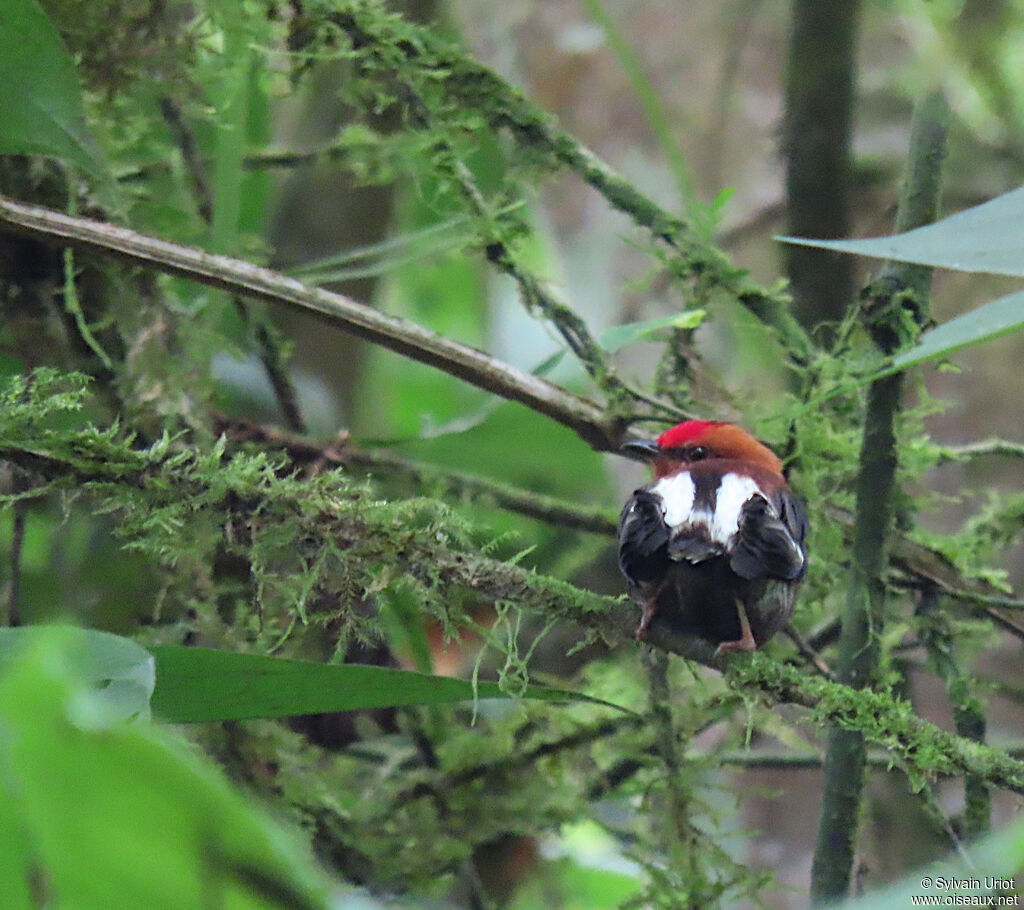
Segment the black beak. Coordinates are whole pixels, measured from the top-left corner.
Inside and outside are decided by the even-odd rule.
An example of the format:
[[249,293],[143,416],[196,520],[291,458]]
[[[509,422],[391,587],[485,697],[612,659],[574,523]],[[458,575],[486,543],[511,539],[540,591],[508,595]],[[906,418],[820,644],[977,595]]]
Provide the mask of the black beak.
[[647,440],[633,440],[625,443],[621,448],[620,451],[627,456],[635,460],[648,461],[659,453],[659,448],[656,442]]

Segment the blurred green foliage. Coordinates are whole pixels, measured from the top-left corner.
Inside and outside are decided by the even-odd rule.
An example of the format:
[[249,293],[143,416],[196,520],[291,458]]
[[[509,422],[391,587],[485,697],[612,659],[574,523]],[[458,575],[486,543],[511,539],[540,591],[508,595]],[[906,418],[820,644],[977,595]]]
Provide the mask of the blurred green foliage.
[[[399,661],[516,691],[537,680],[621,705],[639,714],[616,715],[595,702],[556,706],[515,700],[439,704],[372,681],[374,711],[174,729],[113,723],[96,710],[59,633],[0,666],[0,851],[5,906],[145,906],[375,906],[379,893],[412,906],[725,907],[766,894],[769,872],[745,867],[735,787],[719,758],[767,740],[803,754],[810,748],[792,720],[679,659],[660,669],[633,648],[613,649],[568,618],[611,609],[622,592],[609,536],[573,529],[548,510],[499,507],[510,488],[528,501],[614,510],[629,478],[562,425],[416,362],[324,333],[305,349],[279,314],[184,280],[75,253],[63,259],[0,234],[0,449],[10,460],[0,483],[13,533],[2,542],[5,608],[26,624],[63,619],[124,634],[152,648],[200,644],[244,655],[374,664],[376,681]],[[0,129],[0,193],[259,262],[273,257],[267,238],[290,179],[312,173],[329,185],[380,189],[388,236],[310,251],[294,272],[457,339],[597,400],[638,435],[688,412],[737,418],[778,448],[811,515],[813,561],[794,626],[806,638],[829,629],[847,586],[849,528],[835,516],[852,506],[866,382],[885,367],[852,310],[827,350],[776,316],[786,292],[760,288],[710,240],[728,196],[680,215],[614,176],[513,88],[467,58],[453,28],[422,27],[370,0],[294,3],[5,0],[0,23]],[[940,62],[963,91],[962,122],[1011,151],[1024,123],[1019,90],[1021,4],[1001,2],[989,21],[974,4],[882,4],[915,23],[916,79]],[[565,168],[632,218],[628,242],[648,273],[630,284],[631,313],[594,314],[567,281],[560,252],[545,228],[543,187]],[[900,429],[899,532],[946,554],[964,574],[1003,583],[994,561],[1021,532],[1020,497],[995,497],[955,534],[925,535],[916,514],[935,500],[923,478],[945,453],[926,434],[923,421],[942,407],[921,391]],[[883,644],[882,702],[909,685],[904,645],[927,626],[908,606],[908,573],[893,572],[893,608]],[[592,3],[665,146],[670,124],[603,4]],[[966,666],[993,639],[991,620],[966,612],[948,623],[957,662]],[[309,147],[292,120],[327,82],[329,140]],[[313,197],[299,231],[369,220],[366,211],[328,209]],[[593,322],[595,355],[571,356],[566,300]],[[991,874],[1014,874],[1024,856],[1012,830],[993,840]],[[363,887],[334,893],[295,841],[305,837],[334,878]],[[335,360],[352,367],[342,391],[311,364]],[[289,399],[304,423],[334,441],[283,431]],[[960,29],[961,13],[999,24],[981,33]],[[348,693],[296,707],[352,706]],[[684,158],[672,154],[676,180],[690,187]],[[863,720],[884,741],[888,715]],[[532,279],[556,305],[525,294]],[[781,640],[773,652],[798,660]]]

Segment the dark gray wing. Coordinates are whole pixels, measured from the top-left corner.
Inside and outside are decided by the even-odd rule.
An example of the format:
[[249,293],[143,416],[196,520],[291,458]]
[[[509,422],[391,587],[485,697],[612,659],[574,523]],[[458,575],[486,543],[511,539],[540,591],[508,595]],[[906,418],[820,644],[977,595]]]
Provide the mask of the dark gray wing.
[[669,541],[669,530],[665,522],[659,499],[648,490],[640,488],[627,502],[621,514],[618,527],[619,563],[622,572],[631,586],[660,577],[665,572],[668,562],[667,546]]
[[737,575],[747,579],[772,578],[787,581],[798,581],[806,573],[806,550],[804,545],[808,526],[806,515],[800,502],[787,489],[780,489],[771,494],[771,503],[760,496],[755,496],[745,503],[740,514],[739,527],[730,558],[730,566]]

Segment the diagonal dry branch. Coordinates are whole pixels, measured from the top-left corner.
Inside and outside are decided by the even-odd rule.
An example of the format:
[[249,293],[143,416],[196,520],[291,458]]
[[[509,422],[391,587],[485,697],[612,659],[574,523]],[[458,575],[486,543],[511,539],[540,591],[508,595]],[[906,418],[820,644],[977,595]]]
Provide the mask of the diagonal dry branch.
[[57,211],[0,197],[0,231],[25,235],[50,244],[83,249],[179,276],[244,297],[317,313],[344,330],[400,354],[442,370],[484,390],[522,404],[570,428],[596,450],[615,451],[623,440],[625,422],[608,417],[601,406],[546,380],[516,368],[470,346],[446,338],[408,320],[387,315],[339,294],[311,287],[281,273],[240,260],[173,243],[112,224],[69,216]]

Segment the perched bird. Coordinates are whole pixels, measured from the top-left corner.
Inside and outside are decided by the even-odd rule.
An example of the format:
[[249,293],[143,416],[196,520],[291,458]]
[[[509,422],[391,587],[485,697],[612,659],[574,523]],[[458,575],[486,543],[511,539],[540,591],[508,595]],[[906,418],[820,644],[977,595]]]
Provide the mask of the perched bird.
[[806,514],[784,479],[780,458],[740,428],[727,423],[689,420],[663,433],[656,442],[628,442],[623,449],[650,462],[655,481],[635,491],[623,509],[618,526],[619,562],[632,596],[643,608],[637,639],[642,639],[655,616],[679,632],[691,634],[717,645],[717,651],[752,651],[769,640],[791,617],[799,584],[806,573]]

